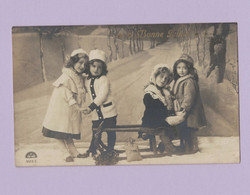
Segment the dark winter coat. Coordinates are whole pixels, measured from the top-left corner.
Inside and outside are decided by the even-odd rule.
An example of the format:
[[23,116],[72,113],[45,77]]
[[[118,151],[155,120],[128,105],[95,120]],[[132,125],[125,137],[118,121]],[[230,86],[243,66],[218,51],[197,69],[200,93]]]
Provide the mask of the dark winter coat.
[[207,124],[203,106],[201,99],[200,94],[199,86],[197,81],[192,78],[194,77],[190,75],[186,75],[188,76],[181,77],[175,82],[174,87],[174,93],[175,97],[179,104],[181,108],[185,109],[187,112],[187,126],[193,128],[198,128],[206,125]]
[[167,109],[163,102],[158,99],[154,99],[149,93],[146,93],[144,96],[143,100],[145,107],[144,115],[142,119],[142,126],[145,127],[155,128],[158,127],[163,127],[167,125],[166,121],[165,123],[165,118],[169,116],[173,111],[172,112],[168,110]]

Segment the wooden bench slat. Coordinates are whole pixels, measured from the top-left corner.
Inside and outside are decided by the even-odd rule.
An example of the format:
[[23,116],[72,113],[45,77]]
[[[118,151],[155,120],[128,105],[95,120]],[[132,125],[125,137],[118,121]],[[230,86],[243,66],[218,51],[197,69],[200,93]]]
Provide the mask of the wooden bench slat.
[[116,125],[116,128],[144,128],[140,125],[132,124],[134,125]]
[[[148,128],[140,126],[135,127],[135,126],[117,126],[113,128],[106,128],[102,129],[102,132],[108,132],[106,131],[113,132],[118,132],[116,133],[123,132],[140,132],[152,134],[156,134],[160,132],[162,130],[160,129]],[[92,129],[95,131],[99,130],[96,128],[97,129]]]

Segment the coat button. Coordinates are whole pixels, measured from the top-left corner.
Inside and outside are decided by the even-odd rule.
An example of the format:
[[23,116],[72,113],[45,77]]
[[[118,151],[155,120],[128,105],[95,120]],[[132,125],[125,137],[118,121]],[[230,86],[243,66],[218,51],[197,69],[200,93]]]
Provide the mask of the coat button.
[[92,87],[93,87],[93,85],[89,86]]

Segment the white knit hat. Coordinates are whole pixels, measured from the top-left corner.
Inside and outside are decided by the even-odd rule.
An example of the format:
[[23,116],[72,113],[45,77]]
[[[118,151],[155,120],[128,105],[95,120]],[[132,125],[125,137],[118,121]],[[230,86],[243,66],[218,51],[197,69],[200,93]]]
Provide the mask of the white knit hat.
[[84,54],[88,56],[87,52],[81,48],[75,50],[71,53],[71,57],[72,57],[78,54]]
[[97,59],[103,61],[105,64],[106,62],[106,56],[104,51],[97,49],[90,51],[89,56],[89,60],[91,61],[92,60],[96,60]]

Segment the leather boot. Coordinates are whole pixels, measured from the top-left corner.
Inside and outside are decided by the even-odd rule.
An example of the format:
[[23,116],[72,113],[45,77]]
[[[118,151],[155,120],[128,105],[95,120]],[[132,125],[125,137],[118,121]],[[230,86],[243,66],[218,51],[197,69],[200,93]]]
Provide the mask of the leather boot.
[[196,135],[194,131],[191,131],[190,134],[190,136],[188,136],[185,142],[185,153],[188,154],[193,154],[199,151],[198,142],[197,136]]
[[192,131],[191,134],[191,139],[192,149],[193,153],[195,153],[199,151],[198,143],[199,145],[198,140],[198,139],[195,131]]
[[170,156],[175,152],[175,148],[169,137],[165,135],[161,135],[163,136],[160,136],[160,138],[164,145],[165,149],[165,153]]

